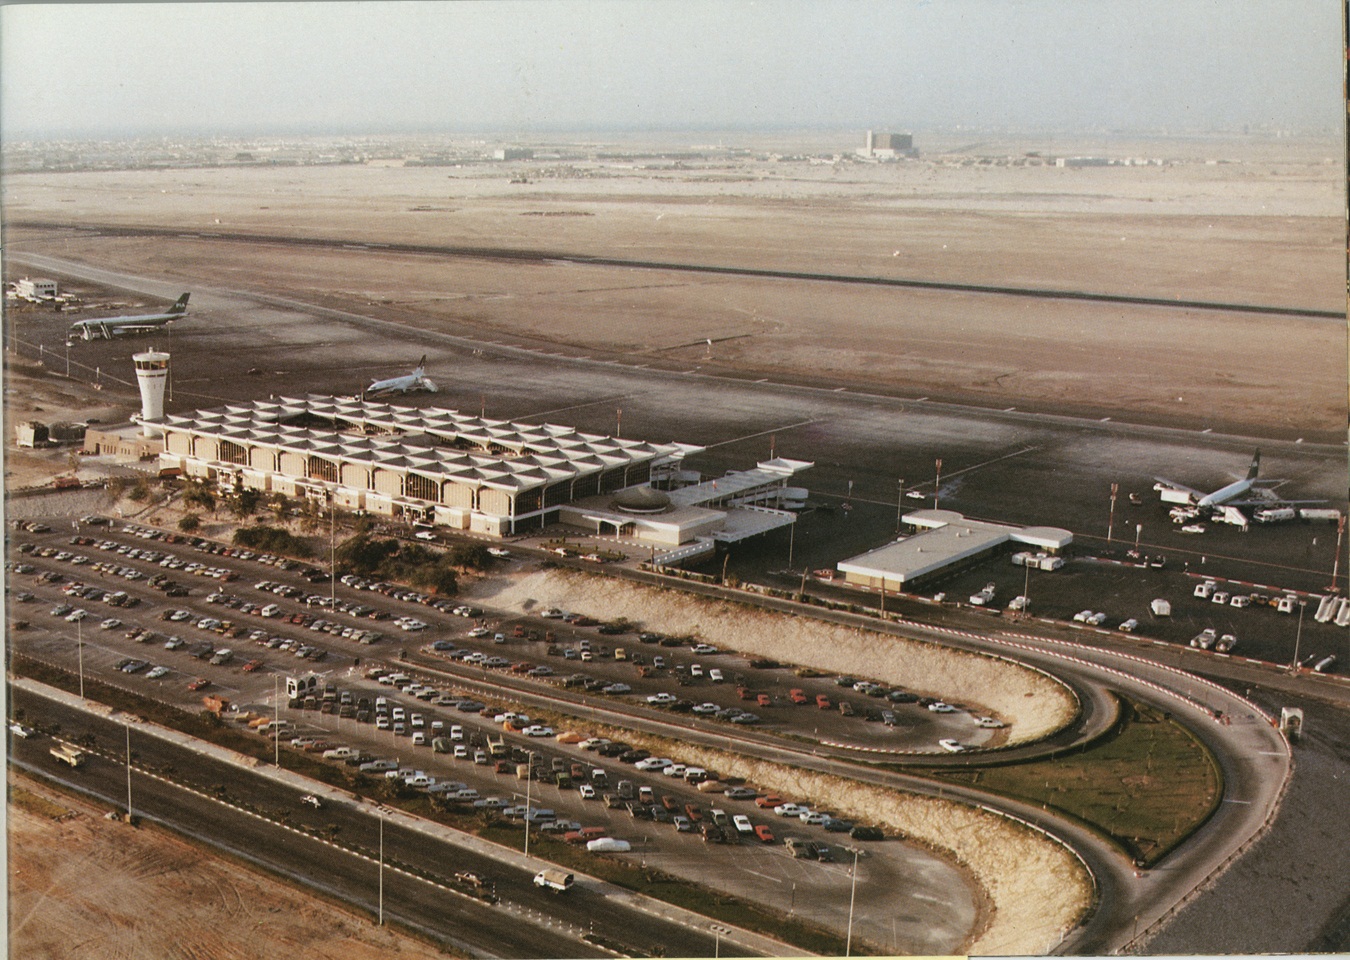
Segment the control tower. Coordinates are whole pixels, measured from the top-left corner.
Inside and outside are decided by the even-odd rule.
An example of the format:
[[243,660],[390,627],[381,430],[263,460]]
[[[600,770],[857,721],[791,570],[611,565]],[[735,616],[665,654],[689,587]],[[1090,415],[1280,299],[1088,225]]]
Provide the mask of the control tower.
[[163,435],[158,424],[162,421],[164,412],[164,397],[170,358],[170,354],[153,350],[132,355],[142,402],[140,420],[144,437],[159,437]]

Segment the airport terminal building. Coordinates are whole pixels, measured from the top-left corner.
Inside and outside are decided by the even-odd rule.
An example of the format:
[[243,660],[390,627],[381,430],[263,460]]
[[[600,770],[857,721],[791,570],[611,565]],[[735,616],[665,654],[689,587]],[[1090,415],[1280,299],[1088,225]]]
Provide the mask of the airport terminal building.
[[341,508],[494,536],[509,536],[563,521],[599,534],[634,537],[668,548],[696,540],[737,538],[792,522],[796,515],[766,504],[782,495],[788,476],[812,464],[778,459],[736,476],[741,482],[688,483],[690,475],[680,467],[685,456],[704,448],[679,442],[662,444],[583,433],[566,426],[492,420],[439,408],[416,408],[358,399],[311,396],[253,401],[164,418],[160,466],[232,490],[250,489],[330,502]]
[[1020,527],[970,519],[955,511],[933,509],[911,512],[903,518],[914,534],[838,563],[836,568],[849,585],[896,592],[912,590],[926,582],[976,563],[1000,551],[1022,545],[1033,547],[1052,556],[1057,555],[1072,543],[1072,534],[1064,529],[1048,527]]

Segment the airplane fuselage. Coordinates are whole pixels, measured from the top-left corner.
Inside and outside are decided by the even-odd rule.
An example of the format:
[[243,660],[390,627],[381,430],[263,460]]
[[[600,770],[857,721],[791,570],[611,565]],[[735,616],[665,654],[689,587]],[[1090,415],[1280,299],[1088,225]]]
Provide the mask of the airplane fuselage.
[[1196,505],[1202,507],[1216,507],[1249,491],[1252,486],[1252,479],[1243,479],[1232,483],[1199,499]]

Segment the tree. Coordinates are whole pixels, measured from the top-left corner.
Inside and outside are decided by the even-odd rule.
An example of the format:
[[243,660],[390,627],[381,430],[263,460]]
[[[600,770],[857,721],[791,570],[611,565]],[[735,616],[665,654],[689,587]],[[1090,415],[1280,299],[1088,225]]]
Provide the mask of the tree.
[[259,508],[262,498],[261,492],[255,489],[247,488],[240,491],[230,505],[231,512],[237,519],[244,519],[254,514]]
[[214,512],[216,505],[216,500],[214,495],[204,483],[194,482],[185,486],[182,496],[183,503],[189,506],[194,506]]
[[201,523],[200,518],[197,514],[192,513],[184,516],[177,522],[178,529],[184,532],[193,532],[200,528]]

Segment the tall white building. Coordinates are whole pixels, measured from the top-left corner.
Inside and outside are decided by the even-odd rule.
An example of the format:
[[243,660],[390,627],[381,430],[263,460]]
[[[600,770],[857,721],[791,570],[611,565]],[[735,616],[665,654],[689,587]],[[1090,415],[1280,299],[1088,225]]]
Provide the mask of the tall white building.
[[163,437],[164,397],[169,367],[170,354],[152,350],[132,355],[143,406],[140,417],[143,435],[147,437]]

